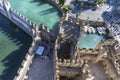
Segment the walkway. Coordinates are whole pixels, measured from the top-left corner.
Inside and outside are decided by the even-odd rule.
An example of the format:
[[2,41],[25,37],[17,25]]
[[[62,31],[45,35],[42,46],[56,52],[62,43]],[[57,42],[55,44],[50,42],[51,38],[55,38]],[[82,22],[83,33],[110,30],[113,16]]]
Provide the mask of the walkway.
[[48,3],[47,1],[43,0],[9,0],[11,4],[12,7],[20,13],[26,17],[34,23],[38,25],[39,24],[42,22],[44,24],[50,29],[52,29],[56,30],[56,28],[60,19],[61,14],[60,13],[57,9],[58,8],[56,8]]
[[35,55],[35,59],[34,57],[33,62],[30,68],[30,71],[28,73],[28,79],[26,80],[42,80],[40,79],[45,80],[53,80],[54,75],[53,72],[53,67],[52,69],[53,65],[52,67],[52,62],[50,61],[48,57],[42,58],[41,57],[37,55],[36,57]]

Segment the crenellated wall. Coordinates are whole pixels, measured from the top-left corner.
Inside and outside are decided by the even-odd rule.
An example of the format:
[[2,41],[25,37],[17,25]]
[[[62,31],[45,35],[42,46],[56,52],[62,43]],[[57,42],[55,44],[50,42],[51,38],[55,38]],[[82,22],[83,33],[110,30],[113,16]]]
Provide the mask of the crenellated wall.
[[48,29],[48,27],[44,26],[41,22],[41,24],[37,26],[37,25],[33,23],[24,16],[11,7],[9,1],[7,0],[0,0],[0,13],[4,15],[5,16],[14,23],[20,28],[30,35],[32,38],[33,36],[33,30],[32,32],[33,28],[37,27],[41,27],[42,31],[42,34],[47,35],[49,35],[55,38],[56,35],[54,34],[53,30]]
[[[14,80],[24,80],[26,77],[26,73],[27,73],[29,69],[31,64],[32,64],[32,59],[33,61],[35,51],[38,46],[39,43],[38,43],[40,39],[38,36],[41,36],[42,39],[45,40],[49,41],[57,39],[56,38],[56,36],[54,32],[52,32],[54,31],[47,28],[49,27],[47,27],[42,24],[38,25],[38,26],[33,23],[25,17],[11,7],[9,2],[7,1],[9,0],[0,0],[0,13],[7,17],[8,19],[14,23],[20,28],[23,30],[33,38],[33,41],[30,48],[29,47],[28,53],[27,53],[25,58],[22,63],[20,68],[19,69],[17,73],[18,73],[17,76],[15,76]],[[39,34],[40,33],[42,34]]]
[[19,67],[17,74],[19,75],[15,76],[14,80],[24,80],[25,76],[29,69],[31,64],[32,64],[32,60],[34,56],[35,55],[29,55],[31,54],[27,53],[25,58],[22,63],[20,69]]
[[3,0],[2,2],[1,0],[0,7],[0,13],[4,15],[5,16],[14,23],[20,28],[30,35],[31,37],[32,35],[32,29],[34,26],[34,24],[29,20],[23,16],[18,12],[11,7],[9,2],[7,1],[9,0]]
[[[81,60],[79,59],[81,58],[77,58],[71,59],[73,58],[69,59],[63,59],[59,58],[58,60],[58,55],[57,55],[59,47],[59,45],[61,42],[60,38],[60,34],[58,34],[55,44],[54,53],[54,63],[55,67],[54,65],[55,73],[56,73],[55,76],[54,80],[60,80],[60,76],[74,77],[75,75],[80,74],[79,71],[80,71],[80,67],[83,65],[83,61]],[[64,22],[73,23],[73,22],[66,20],[68,21],[65,20],[66,16],[67,15],[63,15],[63,16],[60,21],[59,24],[58,29],[59,27],[58,31],[59,30],[58,32],[62,31],[60,30],[62,26],[62,25]],[[60,70],[62,69],[65,69],[65,71]],[[72,70],[72,71],[69,69],[70,67]]]
[[14,80],[25,80],[27,77],[27,75],[26,75],[30,68],[30,66],[32,63],[32,61],[34,58],[35,53],[38,47],[40,42],[41,42],[42,38],[40,37],[39,36],[37,32],[36,31],[34,35],[36,36],[33,37],[33,41],[30,48],[29,48],[28,52],[25,57],[25,58],[22,63],[20,68],[19,68],[17,73],[19,74],[16,76],[15,76]]

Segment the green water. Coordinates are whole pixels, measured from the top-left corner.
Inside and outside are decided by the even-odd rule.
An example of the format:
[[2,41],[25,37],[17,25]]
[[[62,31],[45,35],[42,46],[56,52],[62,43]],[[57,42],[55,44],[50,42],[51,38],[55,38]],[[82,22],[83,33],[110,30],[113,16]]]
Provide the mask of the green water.
[[13,78],[16,74],[19,66],[20,66],[22,61],[24,57],[27,52],[28,48],[30,47],[31,43],[32,40],[31,40],[30,36],[29,36],[24,32],[18,28],[17,29],[16,25],[9,21],[7,18],[0,14],[0,80],[13,80]]
[[37,24],[41,23],[41,22],[46,25],[49,29],[53,29],[55,31],[57,28],[58,23],[60,19],[60,13],[54,6],[49,4],[47,1],[43,0],[9,0],[11,4],[12,7],[20,13],[26,17],[34,23]]
[[78,46],[80,48],[87,48],[87,49],[91,48],[95,48],[98,44],[103,38],[103,36],[96,34],[89,34],[83,33],[80,38]]

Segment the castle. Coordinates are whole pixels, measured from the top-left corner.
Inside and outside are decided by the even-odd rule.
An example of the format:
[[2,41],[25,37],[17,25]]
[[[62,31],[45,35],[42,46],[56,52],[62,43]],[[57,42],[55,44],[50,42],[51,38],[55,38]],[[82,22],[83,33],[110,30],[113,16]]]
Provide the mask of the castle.
[[[17,73],[19,73],[15,76],[14,80],[27,80],[28,75],[27,74],[31,67],[29,66],[32,65],[32,62],[35,56],[35,54],[38,48],[38,46],[43,45],[42,43],[48,44],[46,50],[45,54],[47,54],[47,51],[52,51],[52,57],[53,73],[54,75],[53,80],[64,80],[62,79],[69,80],[77,80],[81,79],[86,80],[92,80],[94,77],[94,75],[92,75],[88,65],[89,61],[93,63],[94,64],[100,62],[104,65],[104,68],[107,75],[110,80],[119,80],[120,78],[120,45],[118,41],[112,38],[113,39],[102,40],[95,49],[92,49],[78,48],[77,44],[81,34],[82,23],[86,22],[77,18],[73,21],[71,17],[64,13],[63,14],[59,23],[58,29],[59,27],[59,32],[56,37],[54,32],[53,31],[48,29],[44,24],[36,25],[22,15],[11,7],[9,0],[0,0],[0,12],[14,23],[32,37],[33,41],[30,48],[29,48],[28,52],[25,57],[25,58],[21,64],[21,66],[18,71]],[[68,26],[64,27],[63,24],[65,23],[69,25],[70,24],[74,24],[77,28],[78,31],[79,29],[79,33],[74,32],[77,30],[75,28],[67,27]],[[54,1],[56,0],[47,0],[57,7],[61,12],[63,11]],[[108,25],[104,26],[108,28]],[[78,35],[78,36],[76,35],[77,33]]]

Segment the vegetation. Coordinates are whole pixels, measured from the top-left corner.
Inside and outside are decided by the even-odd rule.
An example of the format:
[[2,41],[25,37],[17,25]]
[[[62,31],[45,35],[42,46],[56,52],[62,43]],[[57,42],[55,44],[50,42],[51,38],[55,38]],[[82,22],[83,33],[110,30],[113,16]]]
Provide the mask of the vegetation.
[[59,5],[62,5],[63,6],[66,0],[59,0]]
[[94,3],[97,4],[103,4],[107,1],[105,0],[94,0]]
[[73,3],[75,4],[79,3],[81,7],[82,6],[90,6],[94,7],[98,4],[103,4],[107,1],[105,0],[93,0],[93,3],[88,2],[90,1],[84,1],[86,2],[82,1],[80,2],[76,0],[74,0]]
[[80,4],[80,6],[92,6],[93,7],[97,5],[95,3],[83,2],[79,2]]
[[81,2],[80,5],[83,6],[84,6],[84,2]]
[[66,11],[69,11],[70,10],[69,6],[65,5],[63,5],[62,8],[63,9]]

